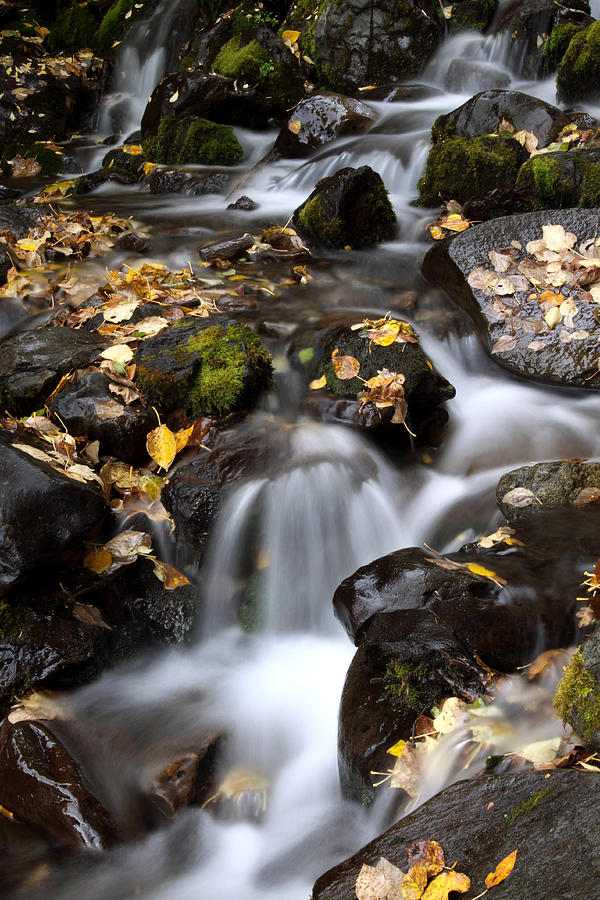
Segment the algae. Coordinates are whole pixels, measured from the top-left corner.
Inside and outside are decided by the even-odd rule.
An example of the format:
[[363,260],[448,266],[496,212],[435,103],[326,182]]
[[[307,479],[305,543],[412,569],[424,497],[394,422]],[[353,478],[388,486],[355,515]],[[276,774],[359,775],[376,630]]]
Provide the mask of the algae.
[[563,721],[572,724],[587,741],[600,729],[600,686],[592,673],[585,666],[583,651],[581,646],[572,657],[557,688],[554,700],[554,708]]

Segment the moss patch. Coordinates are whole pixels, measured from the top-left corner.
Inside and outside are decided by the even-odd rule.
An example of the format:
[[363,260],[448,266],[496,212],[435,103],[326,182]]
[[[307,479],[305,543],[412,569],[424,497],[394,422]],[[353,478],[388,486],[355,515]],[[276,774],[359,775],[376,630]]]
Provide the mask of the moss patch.
[[583,651],[580,647],[573,656],[558,686],[554,700],[554,706],[557,712],[564,722],[569,722],[576,730],[580,730],[583,737],[588,741],[600,728],[600,686],[591,672],[585,668]]
[[92,46],[93,38],[99,26],[100,21],[95,7],[85,4],[76,4],[62,9],[50,30],[47,40],[47,46],[51,52],[64,51],[74,52]]
[[570,102],[576,102],[597,98],[600,94],[600,20],[581,31],[572,38],[557,70],[557,89],[559,97],[563,100]]
[[235,35],[222,47],[213,64],[214,71],[224,76],[259,86],[264,93],[278,106],[283,109],[297,102],[302,92],[302,81],[299,74],[293,67],[275,60],[256,38],[248,39],[253,33],[246,36],[239,34]]
[[529,797],[516,804],[507,816],[504,824],[509,825],[519,818],[529,814],[540,805],[544,798],[551,793],[551,787],[547,787],[536,792],[532,792]]
[[592,208],[600,206],[600,164],[591,164],[586,170],[584,175],[581,194],[579,200],[579,206],[583,208]]
[[496,7],[496,0],[460,0],[453,6],[453,13],[448,22],[450,32],[454,33],[461,30],[471,29],[482,31],[487,27],[490,22]]
[[163,117],[160,121],[157,134],[146,137],[142,145],[145,157],[152,162],[174,164],[234,165],[243,159],[244,153],[232,127],[211,122],[205,119],[186,116],[179,118]]
[[526,153],[518,142],[510,138],[479,137],[469,138],[456,137],[435,143],[428,156],[425,172],[418,185],[420,203],[425,206],[437,206],[441,201],[453,199],[462,203],[471,197],[502,185],[514,183]]
[[562,25],[558,25],[553,28],[547,40],[543,45],[541,52],[545,72],[550,73],[555,71],[561,62],[573,37],[583,30],[582,27],[572,23],[567,23]]
[[156,4],[157,0],[116,0],[106,12],[92,40],[94,50],[101,54],[109,51],[113,43],[120,38],[124,30],[140,15],[147,14]]
[[387,664],[384,676],[384,693],[387,699],[400,709],[419,711],[427,700],[428,690],[428,680],[430,673],[427,667],[408,664],[393,659]]

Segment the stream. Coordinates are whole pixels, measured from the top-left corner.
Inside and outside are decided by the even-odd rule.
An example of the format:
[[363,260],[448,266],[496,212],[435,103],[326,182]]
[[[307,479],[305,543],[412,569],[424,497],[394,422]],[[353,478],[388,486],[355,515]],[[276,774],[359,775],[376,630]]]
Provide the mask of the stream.
[[[148,900],[307,900],[315,877],[359,848],[391,823],[385,802],[366,810],[340,799],[336,753],[337,716],[343,682],[355,649],[332,613],[331,596],[341,580],[372,559],[399,548],[429,544],[441,553],[453,550],[500,522],[493,492],[500,474],[530,461],[600,456],[600,397],[589,392],[555,389],[521,382],[490,361],[442,292],[428,285],[420,273],[432,212],[411,205],[427,154],[431,126],[436,117],[459,106],[478,89],[472,80],[455,91],[452,72],[459,58],[508,74],[511,87],[555,103],[554,81],[523,82],[506,46],[496,39],[465,33],[446,40],[420,80],[433,88],[430,98],[413,103],[367,102],[379,117],[369,134],[342,139],[303,162],[284,160],[250,172],[272,146],[277,133],[236,129],[247,159],[233,171],[232,184],[249,175],[241,191],[259,204],[253,213],[228,210],[224,196],[151,195],[142,188],[107,184],[86,200],[86,207],[132,217],[151,235],[155,258],[176,270],[190,262],[199,273],[197,249],[200,244],[285,222],[321,178],[344,166],[369,165],[382,175],[400,224],[397,240],[361,251],[317,251],[307,266],[313,280],[257,314],[268,327],[265,342],[276,360],[276,388],[246,426],[292,430],[291,449],[285,470],[243,483],[230,492],[198,580],[204,588],[208,614],[194,645],[151,655],[112,671],[60,701],[73,743],[100,796],[123,808],[166,763],[168,738],[222,728],[228,735],[226,764],[260,773],[269,786],[263,816],[246,815],[264,802],[260,790],[239,796],[239,816],[222,820],[190,807],[170,825],[96,858],[63,863],[45,897],[60,900],[144,897]],[[394,315],[412,321],[434,366],[456,387],[456,398],[447,404],[450,420],[445,443],[435,456],[416,453],[399,464],[349,428],[303,421],[295,377],[286,360],[286,340],[324,317],[350,312],[358,318]],[[124,134],[137,127],[149,92],[169,63],[162,50],[170,25],[164,15],[159,29],[157,17],[130,37],[117,65],[120,79],[100,110],[95,138],[78,143],[78,162],[91,171],[107,149],[95,141],[114,130],[120,108]],[[235,591],[236,573],[251,539],[268,555],[260,632],[249,635],[228,624],[226,611]],[[519,701],[507,704],[508,745],[563,733],[551,714],[551,683],[547,689],[546,713],[534,725],[525,715],[526,696],[516,675],[509,681]],[[429,766],[421,800],[463,776],[456,741],[443,742]],[[112,269],[126,257],[115,254],[107,264]]]

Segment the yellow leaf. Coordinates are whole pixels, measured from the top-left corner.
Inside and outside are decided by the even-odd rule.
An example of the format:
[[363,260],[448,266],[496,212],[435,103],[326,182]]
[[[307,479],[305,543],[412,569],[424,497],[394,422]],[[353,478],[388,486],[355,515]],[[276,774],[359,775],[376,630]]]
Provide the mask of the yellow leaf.
[[143,475],[140,480],[140,486],[149,499],[153,502],[159,500],[163,483],[162,479],[154,475]]
[[417,865],[425,865],[429,877],[433,877],[439,874],[443,869],[445,865],[445,858],[443,848],[439,842],[432,840],[422,840],[414,843],[407,847],[408,864],[410,868]]
[[394,319],[390,319],[378,327],[368,330],[367,335],[370,341],[380,346],[390,346],[396,339],[400,330],[400,323]]
[[551,329],[558,325],[562,319],[562,315],[560,310],[556,305],[549,310],[545,314],[544,318],[547,324]]
[[163,583],[166,590],[173,590],[179,587],[191,584],[189,579],[182,573],[171,565],[157,560],[153,560],[154,573],[159,580]]
[[321,378],[311,381],[309,385],[309,390],[317,390],[325,387],[326,383],[326,377],[324,374]]
[[171,103],[175,103],[179,97],[179,93],[177,89],[169,99],[170,104]]
[[295,119],[288,123],[288,130],[295,134],[299,133],[301,129],[301,120]]
[[131,155],[141,155],[142,151],[141,145],[127,145],[122,148],[124,152],[125,152]]
[[426,865],[419,864],[410,868],[408,872],[404,877],[401,887],[402,898],[405,900],[420,900],[427,885],[428,876]]
[[471,882],[469,877],[453,869],[441,873],[431,882],[422,896],[423,900],[448,900],[450,891],[456,891],[460,893],[464,893],[469,890]]
[[176,453],[180,452],[188,443],[194,429],[194,425],[190,425],[187,429],[181,429],[175,433]]
[[518,850],[516,849],[502,860],[497,866],[494,871],[488,874],[485,880],[485,884],[488,889],[497,885],[507,878],[513,870],[516,860]]
[[106,570],[112,563],[112,556],[109,550],[102,548],[84,557],[83,566],[99,575]]
[[489,578],[498,584],[505,585],[507,582],[493,571],[476,563],[467,563],[466,567],[474,574]]
[[438,225],[448,230],[455,232],[461,232],[467,229],[471,226],[471,222],[460,213],[452,213],[438,221]]
[[175,457],[177,450],[175,435],[165,424],[162,424],[147,435],[146,446],[150,457],[158,463],[164,470],[168,469]]
[[386,751],[386,752],[399,758],[402,756],[403,751],[406,744],[406,740],[400,740]]
[[446,235],[445,235],[443,231],[439,226],[435,225],[429,225],[429,230],[431,235],[434,240],[440,240],[444,239]]
[[291,45],[295,44],[300,36],[301,32],[292,30],[286,30],[281,34],[281,38],[285,41],[288,40]]
[[351,356],[339,356],[339,350],[337,347],[333,352],[331,356],[332,365],[337,378],[341,380],[348,380],[357,376],[360,370],[360,364],[358,360]]

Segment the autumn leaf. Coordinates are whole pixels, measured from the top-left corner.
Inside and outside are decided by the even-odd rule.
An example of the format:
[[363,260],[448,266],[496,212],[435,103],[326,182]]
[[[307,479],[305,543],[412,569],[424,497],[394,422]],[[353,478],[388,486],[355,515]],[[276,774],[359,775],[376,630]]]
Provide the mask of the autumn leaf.
[[297,135],[300,131],[302,126],[301,121],[297,119],[294,119],[289,122],[287,127],[289,131]]
[[158,560],[153,560],[153,567],[154,573],[158,579],[163,583],[166,590],[172,590],[190,584],[189,579],[182,573],[171,565]]
[[471,882],[468,876],[453,869],[448,871],[443,872],[431,881],[422,896],[422,900],[448,900],[450,892],[455,891],[460,893],[464,893],[469,890]]
[[289,41],[292,46],[296,42],[300,36],[301,32],[294,30],[284,30],[281,35],[282,40]]
[[516,338],[512,335],[502,334],[493,345],[490,352],[494,354],[511,351],[516,348],[517,342]]
[[349,380],[357,376],[360,370],[360,364],[358,360],[351,356],[339,356],[339,350],[337,347],[332,353],[331,360],[334,371],[338,379],[343,380]]
[[479,564],[470,562],[466,564],[467,569],[474,574],[487,578],[501,585],[506,585],[507,583],[505,579],[501,577],[491,570]]
[[420,900],[427,885],[428,877],[427,865],[418,864],[411,867],[408,872],[404,877],[401,887],[401,893],[403,900]]
[[425,864],[428,876],[432,877],[440,873],[445,865],[445,858],[442,846],[439,842],[432,840],[422,840],[414,843],[406,848],[409,868],[419,864]]
[[163,468],[167,470],[173,461],[177,452],[177,446],[176,437],[166,424],[162,424],[152,431],[147,436],[146,445],[149,456],[158,463]]
[[186,447],[194,430],[194,426],[193,424],[187,428],[181,429],[177,431],[174,435],[176,447],[176,454]]
[[105,359],[125,365],[133,359],[133,352],[131,348],[124,344],[115,344],[100,353],[100,356]]
[[396,339],[400,330],[400,323],[394,319],[384,320],[384,323],[368,330],[367,335],[370,341],[380,346],[390,346]]
[[495,869],[494,871],[488,874],[485,880],[486,887],[489,889],[497,885],[507,878],[511,873],[515,864],[518,850],[516,849],[502,860]]
[[108,569],[112,562],[112,556],[110,552],[104,548],[95,551],[85,557],[83,563],[84,567],[100,575]]
[[73,607],[73,618],[85,624],[90,625],[108,630],[112,630],[111,626],[105,622],[99,610],[94,606],[90,604],[84,604],[76,602]]

